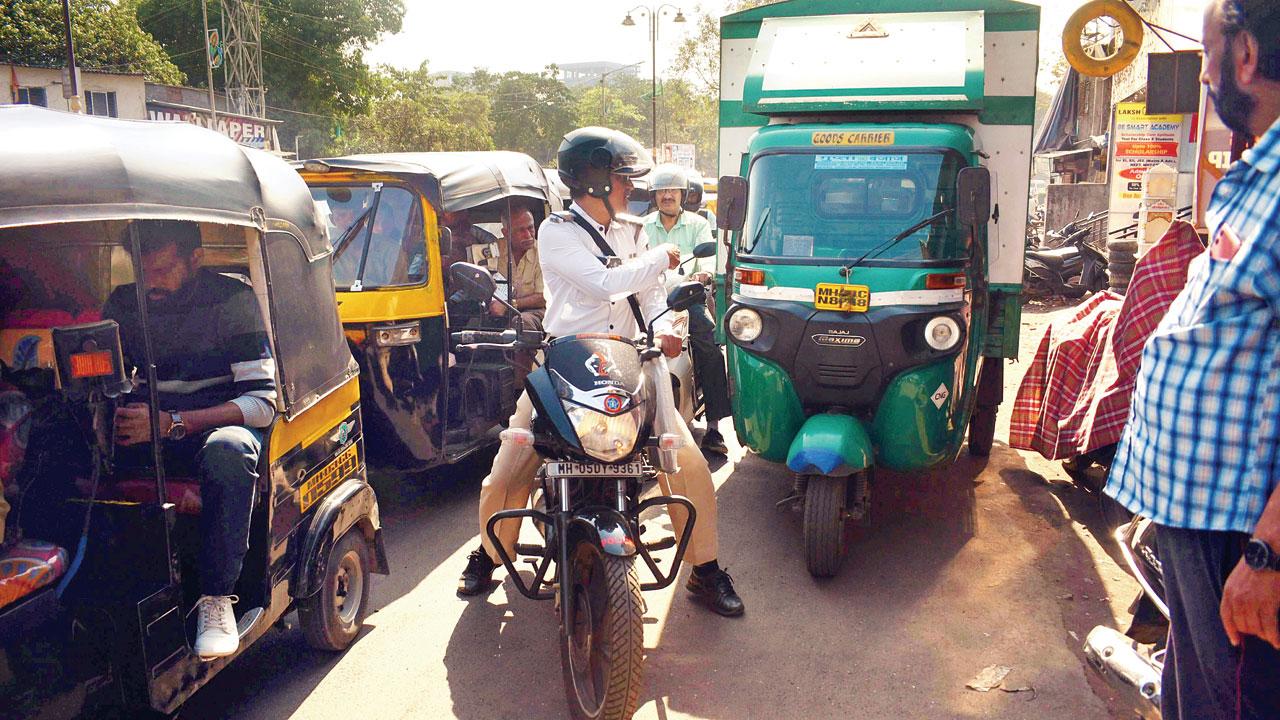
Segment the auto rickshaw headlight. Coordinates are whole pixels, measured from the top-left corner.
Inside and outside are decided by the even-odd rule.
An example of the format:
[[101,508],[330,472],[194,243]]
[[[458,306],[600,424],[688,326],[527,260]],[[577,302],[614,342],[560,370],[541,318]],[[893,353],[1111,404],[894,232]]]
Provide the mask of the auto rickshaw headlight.
[[589,408],[574,404],[564,403],[566,412],[584,451],[592,457],[607,462],[613,462],[623,459],[631,453],[636,444],[639,432],[640,414],[644,406],[638,406],[630,411],[619,415],[610,416]]
[[747,343],[753,342],[761,335],[763,328],[762,319],[758,312],[749,308],[739,308],[728,319],[728,330],[731,336],[737,341]]
[[961,330],[958,323],[952,318],[948,316],[938,316],[929,321],[924,328],[925,342],[933,349],[937,351],[945,351],[954,348],[959,342],[961,338]]

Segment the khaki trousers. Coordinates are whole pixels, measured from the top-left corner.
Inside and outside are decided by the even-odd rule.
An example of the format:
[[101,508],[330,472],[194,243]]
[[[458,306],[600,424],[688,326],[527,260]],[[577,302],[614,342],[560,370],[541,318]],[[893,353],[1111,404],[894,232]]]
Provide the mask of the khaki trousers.
[[[671,475],[659,474],[659,483],[664,494],[686,496],[696,509],[697,517],[684,558],[687,563],[696,565],[718,559],[716,493],[709,468],[685,422],[676,423],[684,437],[684,447],[677,452],[680,471]],[[501,445],[490,473],[484,480],[480,490],[479,517],[483,547],[497,564],[500,560],[485,531],[489,518],[500,510],[526,508],[532,491],[541,460],[534,450],[504,441]],[[526,393],[522,393],[510,421],[510,428],[530,429],[533,404]],[[498,524],[497,534],[509,556],[514,557],[514,548],[519,532],[519,523],[509,520]],[[688,513],[680,506],[669,506],[676,537],[680,538]]]

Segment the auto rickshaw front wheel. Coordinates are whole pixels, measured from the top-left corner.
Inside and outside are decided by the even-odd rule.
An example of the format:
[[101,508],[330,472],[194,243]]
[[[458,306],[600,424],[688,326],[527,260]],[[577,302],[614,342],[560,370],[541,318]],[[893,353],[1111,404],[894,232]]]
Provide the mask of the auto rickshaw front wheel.
[[844,559],[846,548],[846,535],[848,478],[819,475],[808,476],[804,499],[803,532],[806,563],[809,573],[815,577],[832,577],[836,575]]
[[337,652],[345,649],[356,639],[368,611],[370,588],[370,567],[371,547],[360,529],[353,527],[334,544],[326,559],[319,590],[298,603],[299,620],[308,643],[314,648]]

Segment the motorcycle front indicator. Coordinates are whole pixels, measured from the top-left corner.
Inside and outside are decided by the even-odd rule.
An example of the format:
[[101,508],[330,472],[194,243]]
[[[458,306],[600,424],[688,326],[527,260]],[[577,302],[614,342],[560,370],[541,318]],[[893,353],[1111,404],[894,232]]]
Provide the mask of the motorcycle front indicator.
[[615,462],[628,456],[635,447],[639,433],[641,407],[637,407],[628,412],[618,415],[610,416],[583,406],[565,403],[565,409],[584,451],[592,457],[605,462]]

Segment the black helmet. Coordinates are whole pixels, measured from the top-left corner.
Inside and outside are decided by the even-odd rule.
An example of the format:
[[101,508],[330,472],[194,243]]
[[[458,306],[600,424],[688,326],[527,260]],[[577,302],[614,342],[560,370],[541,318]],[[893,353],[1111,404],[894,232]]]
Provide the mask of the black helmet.
[[692,212],[696,212],[701,209],[704,193],[703,178],[697,171],[689,170],[685,173],[688,181],[687,191],[684,197],[684,209]]
[[610,173],[631,177],[640,177],[649,172],[653,164],[649,154],[639,142],[622,132],[600,127],[584,127],[568,133],[564,138],[558,150],[558,171],[561,179],[575,195],[583,192],[597,198],[605,198],[612,190]]

